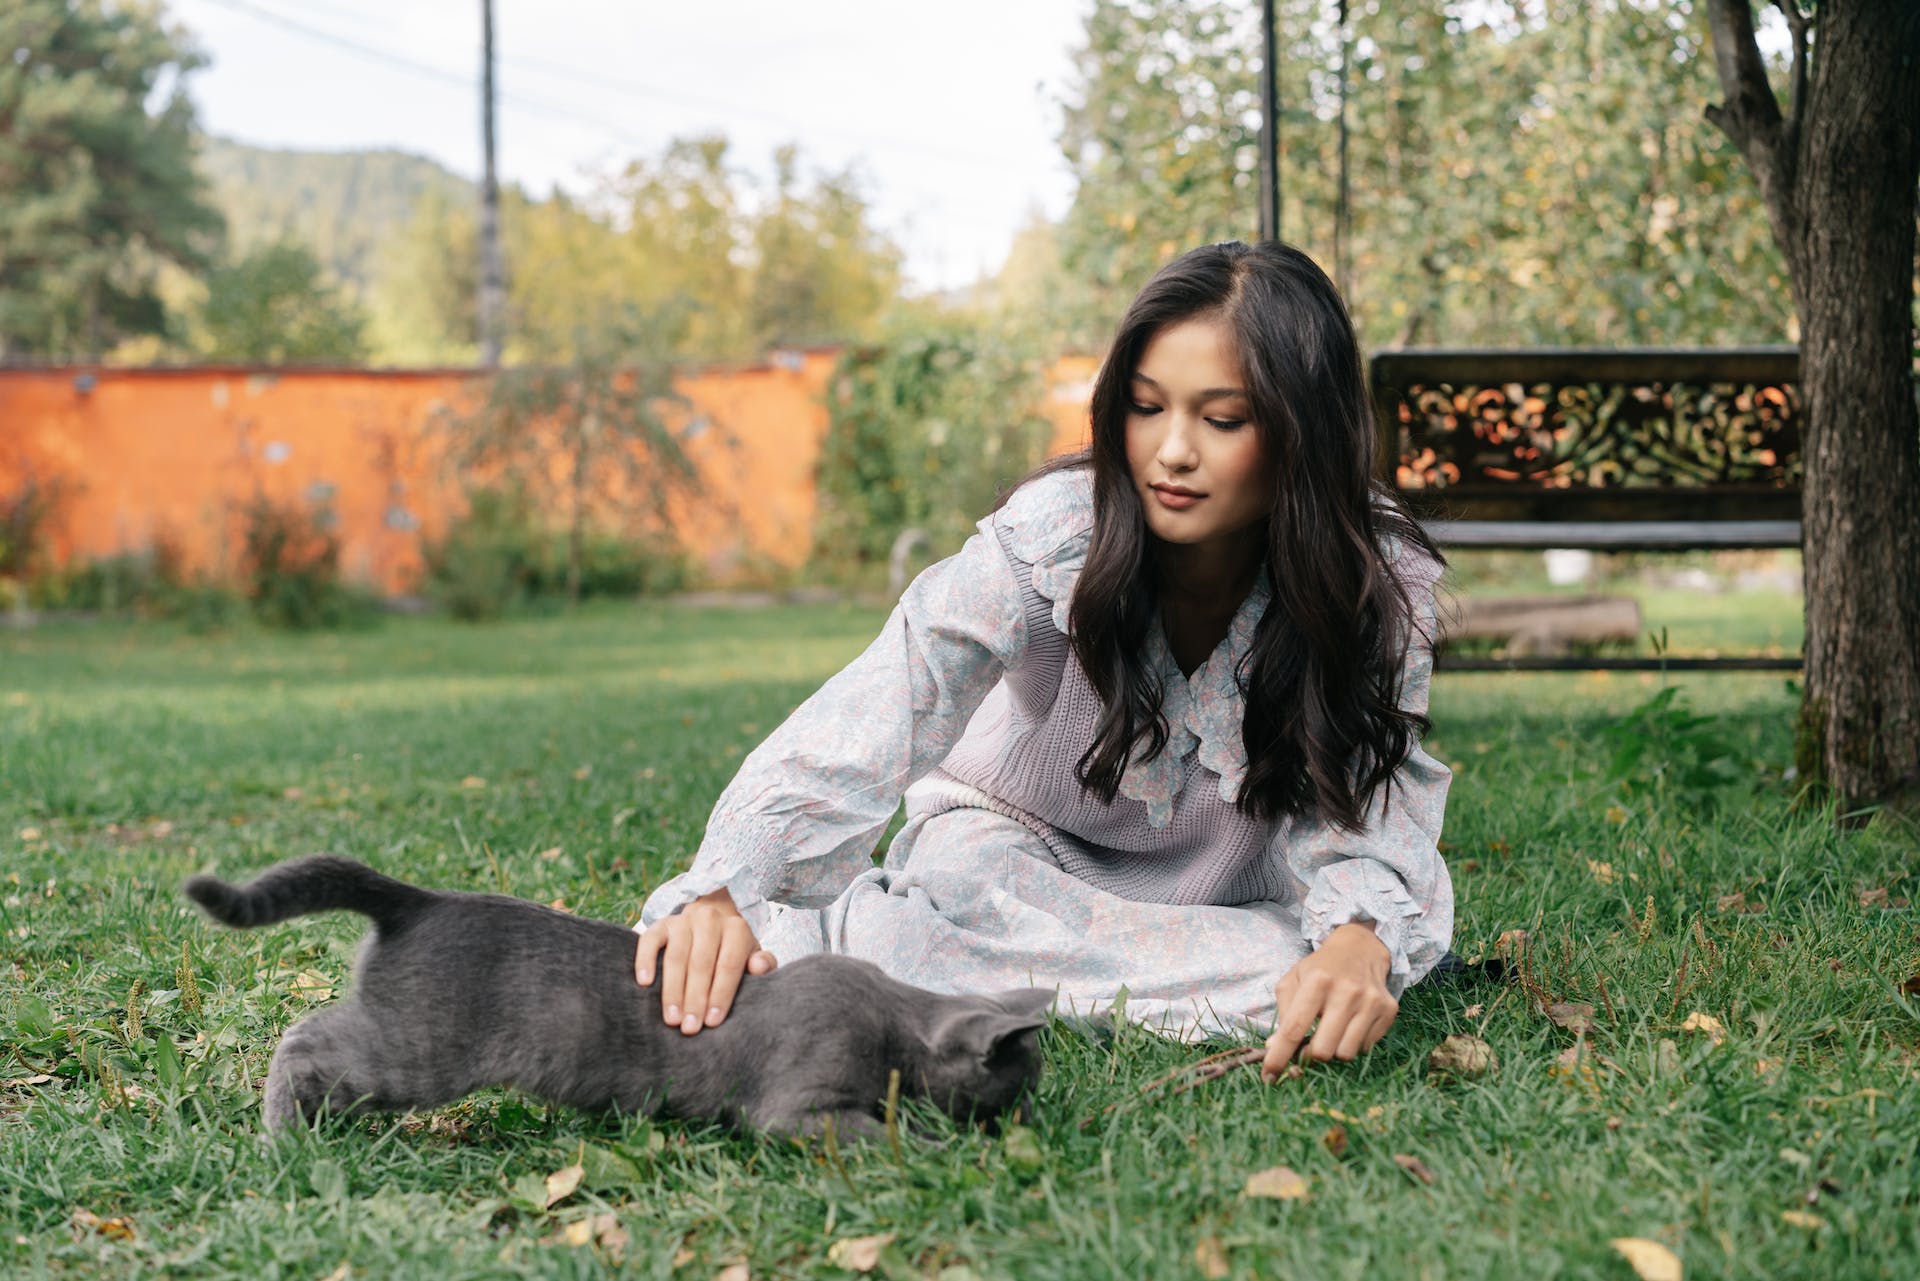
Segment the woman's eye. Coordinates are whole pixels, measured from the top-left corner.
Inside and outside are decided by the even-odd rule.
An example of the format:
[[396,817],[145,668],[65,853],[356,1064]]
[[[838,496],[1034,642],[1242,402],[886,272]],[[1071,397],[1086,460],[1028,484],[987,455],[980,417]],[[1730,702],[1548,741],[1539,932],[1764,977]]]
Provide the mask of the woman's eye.
[[1160,410],[1159,406],[1145,405],[1135,402],[1130,402],[1130,410],[1137,415],[1147,416],[1157,414]]
[[1208,424],[1218,430],[1230,432],[1240,429],[1246,425],[1246,420],[1219,419],[1207,418]]

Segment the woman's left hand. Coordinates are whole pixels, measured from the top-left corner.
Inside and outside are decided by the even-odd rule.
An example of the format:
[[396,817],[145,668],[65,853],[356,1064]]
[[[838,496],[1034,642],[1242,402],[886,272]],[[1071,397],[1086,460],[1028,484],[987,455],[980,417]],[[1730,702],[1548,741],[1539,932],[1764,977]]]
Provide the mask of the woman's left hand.
[[1268,1040],[1261,1076],[1269,1083],[1276,1081],[1305,1042],[1305,1053],[1316,1061],[1351,1060],[1382,1039],[1397,1014],[1398,1004],[1386,986],[1392,958],[1369,924],[1355,922],[1333,929],[1321,946],[1289,970],[1275,986],[1278,1025]]

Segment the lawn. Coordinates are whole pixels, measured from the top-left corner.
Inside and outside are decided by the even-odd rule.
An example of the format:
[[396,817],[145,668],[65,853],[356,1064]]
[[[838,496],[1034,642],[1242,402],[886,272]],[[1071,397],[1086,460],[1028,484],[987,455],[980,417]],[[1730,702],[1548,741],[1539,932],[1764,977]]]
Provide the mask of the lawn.
[[[504,891],[622,921],[694,849],[706,811],[744,752],[874,632],[877,612],[824,606],[730,613],[643,604],[475,629],[419,618],[347,635],[195,637],[157,625],[63,624],[0,637],[0,1275],[298,1277],[851,1276],[828,1261],[840,1241],[885,1236],[873,1275],[925,1277],[1633,1277],[1613,1238],[1645,1238],[1671,1247],[1692,1277],[1912,1277],[1920,1257],[1920,997],[1899,991],[1920,968],[1913,840],[1882,824],[1845,837],[1784,801],[1792,700],[1779,677],[1698,676],[1685,689],[1701,723],[1653,714],[1622,720],[1657,689],[1657,677],[1441,675],[1430,747],[1457,770],[1446,838],[1460,904],[1457,950],[1506,964],[1491,978],[1410,992],[1392,1034],[1368,1057],[1265,1088],[1245,1069],[1173,1097],[1140,1087],[1203,1053],[1126,1029],[1107,1040],[1055,1029],[1032,1123],[1001,1137],[950,1129],[903,1147],[837,1150],[553,1109],[495,1092],[426,1116],[342,1124],[268,1145],[258,1137],[258,1085],[279,1030],[345,980],[360,921],[331,915],[242,935],[205,924],[176,892],[192,870],[241,874],[296,853],[335,849],[434,885]],[[1430,1072],[1429,1053],[1452,1034],[1483,1038],[1496,1064],[1477,1078]],[[1243,1196],[1250,1176],[1280,1165],[1299,1174],[1304,1197]],[[1798,643],[1791,617],[1738,609],[1760,643]],[[1650,750],[1608,776],[1625,722]],[[549,1207],[545,1177],[576,1165],[579,1187]],[[1675,593],[1675,643],[1695,625]]]

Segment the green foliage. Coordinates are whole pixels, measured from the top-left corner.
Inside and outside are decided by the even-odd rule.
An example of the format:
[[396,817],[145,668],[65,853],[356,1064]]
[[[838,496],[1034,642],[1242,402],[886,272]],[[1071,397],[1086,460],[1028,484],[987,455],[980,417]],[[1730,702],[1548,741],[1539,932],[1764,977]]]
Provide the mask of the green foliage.
[[[798,153],[784,148],[776,158],[776,182],[763,191],[731,164],[724,138],[675,139],[657,156],[633,160],[606,178],[591,198],[573,199],[560,192],[540,202],[512,190],[502,193],[502,234],[509,279],[509,363],[573,359],[582,317],[606,313],[674,314],[679,318],[657,355],[685,361],[756,358],[770,345],[830,343],[868,337],[898,292],[899,250],[873,229],[865,200],[849,173],[820,173],[802,181]],[[396,246],[390,276],[377,292],[378,330],[404,333],[440,359],[470,359],[475,351],[475,213],[470,204],[429,193]]]
[[366,317],[362,309],[323,277],[321,265],[303,245],[283,240],[256,249],[235,262],[217,269],[207,279],[208,296],[200,314],[201,352],[207,359],[270,364],[309,363],[354,364],[367,355]]
[[[1783,341],[1794,333],[1789,283],[1758,197],[1734,148],[1702,114],[1718,97],[1702,6],[1693,0],[1647,5],[1621,0],[1548,0],[1538,5],[1355,3],[1346,28],[1348,225],[1339,226],[1341,31],[1321,0],[1279,0],[1282,232],[1338,276],[1367,346],[1718,344]],[[1098,0],[1090,10],[1060,140],[1079,187],[1058,234],[1059,283],[1050,292],[1065,330],[1085,349],[1098,349],[1128,299],[1159,263],[1199,243],[1257,235],[1259,7],[1218,1]]]
[[588,537],[598,523],[619,512],[626,524],[619,534],[666,540],[672,531],[672,499],[697,489],[697,476],[666,416],[686,403],[673,387],[673,371],[665,356],[685,321],[684,309],[670,308],[650,312],[631,306],[575,315],[573,328],[551,362],[505,368],[488,379],[484,401],[472,412],[447,417],[452,464],[476,486],[502,482],[541,512],[554,513],[565,532],[566,596],[575,603],[585,594]]
[[[523,492],[488,487],[471,494],[467,511],[452,523],[444,536],[425,545],[428,593],[454,617],[463,621],[484,621],[516,613],[528,605],[565,598],[569,574],[567,533],[545,528]],[[579,593],[581,600],[597,597],[627,598],[676,590],[685,582],[685,559],[665,540],[588,527],[581,543]]]
[[1052,429],[1038,411],[1043,393],[1042,363],[1000,332],[954,320],[928,320],[901,331],[879,345],[850,351],[842,357],[829,386],[830,425],[819,463],[817,557],[844,563],[884,562],[896,537],[908,527],[925,530],[936,548],[955,548],[1004,490],[1038,464]]
[[261,495],[242,509],[242,567],[245,595],[256,617],[268,627],[309,630],[367,623],[373,616],[375,605],[368,594],[351,588],[343,581],[340,565],[340,544],[333,510],[325,503],[305,505],[278,502]]
[[227,222],[230,249],[242,256],[286,242],[304,245],[348,297],[364,305],[394,267],[392,246],[412,221],[423,200],[470,205],[475,199],[473,184],[427,158],[391,150],[323,152],[264,148],[203,136],[196,162]]
[[1668,685],[1618,718],[1606,723],[1599,732],[1609,751],[1603,777],[1607,790],[1627,802],[1702,814],[1714,812],[1743,783],[1750,789],[1758,777],[1750,761],[1744,758],[1720,716],[1690,710],[1683,686]]
[[42,481],[29,472],[14,493],[0,496],[0,578],[29,579],[44,571],[48,550],[47,541],[48,525],[58,508],[63,488],[58,480]]
[[202,634],[229,626],[244,612],[245,602],[228,586],[208,580],[196,580],[185,571],[178,546],[163,536],[142,550],[95,558],[38,576],[31,584],[32,603],[43,609],[180,621],[191,633]]
[[163,21],[156,7],[91,0],[10,0],[0,17],[0,151],[0,354],[60,359],[97,358],[125,337],[164,333],[167,319],[156,282],[165,263],[195,271],[209,263],[223,231],[220,217],[206,200],[203,182],[193,167],[193,116],[182,82],[202,61]]

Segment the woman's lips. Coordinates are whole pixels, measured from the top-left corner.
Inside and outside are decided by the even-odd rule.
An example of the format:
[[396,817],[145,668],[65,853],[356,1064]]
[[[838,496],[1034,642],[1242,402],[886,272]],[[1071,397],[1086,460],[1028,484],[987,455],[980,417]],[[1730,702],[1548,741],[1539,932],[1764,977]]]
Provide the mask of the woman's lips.
[[1171,510],[1186,510],[1198,502],[1206,495],[1155,485],[1150,487],[1161,505]]

